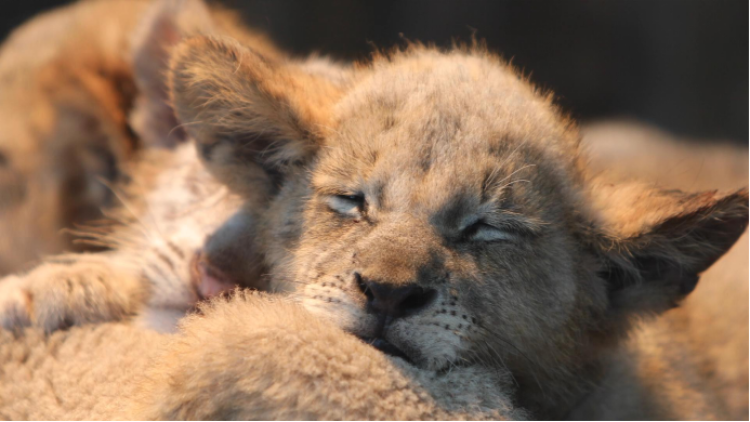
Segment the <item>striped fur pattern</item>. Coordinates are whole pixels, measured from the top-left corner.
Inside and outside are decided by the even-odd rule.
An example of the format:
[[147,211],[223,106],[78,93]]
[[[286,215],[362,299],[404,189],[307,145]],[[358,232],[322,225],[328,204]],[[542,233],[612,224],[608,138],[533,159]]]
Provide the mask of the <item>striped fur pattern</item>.
[[144,325],[159,330],[173,330],[177,319],[193,308],[201,293],[192,282],[193,261],[209,235],[240,208],[241,200],[224,186],[217,183],[198,161],[192,145],[183,145],[173,152],[154,152],[136,166],[134,179],[123,192],[117,192],[123,206],[108,216],[118,222],[114,228],[108,226],[80,231],[78,235],[90,242],[112,248],[112,252],[55,256],[26,274],[8,276],[0,281],[0,316],[3,326],[14,327],[31,324],[43,327],[49,331],[83,323],[134,317]]

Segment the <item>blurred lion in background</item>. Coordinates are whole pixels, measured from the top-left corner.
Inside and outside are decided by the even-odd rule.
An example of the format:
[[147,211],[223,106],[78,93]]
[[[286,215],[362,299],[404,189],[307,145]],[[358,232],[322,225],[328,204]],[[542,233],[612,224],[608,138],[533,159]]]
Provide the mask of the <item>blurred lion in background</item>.
[[0,274],[16,271],[43,256],[74,247],[71,236],[61,233],[61,229],[102,217],[100,209],[113,204],[113,196],[106,184],[121,181],[125,164],[139,147],[137,139],[129,129],[127,111],[133,103],[135,88],[129,58],[129,37],[149,2],[134,0],[92,1],[79,3],[40,15],[13,32],[0,48],[0,124],[3,128],[0,138],[0,233]]
[[[173,147],[184,139],[167,103],[167,93],[161,74],[166,68],[169,48],[189,32],[209,29],[242,40],[272,58],[280,54],[263,36],[244,28],[232,12],[219,7],[210,7],[205,14],[203,2],[132,0],[84,0],[37,16],[11,33],[0,48],[0,139],[0,234],[0,275],[12,273],[31,266],[44,256],[67,251],[90,250],[93,246],[74,242],[75,235],[66,230],[104,218],[102,210],[118,204],[110,185],[125,182],[131,161],[142,147]],[[177,21],[159,21],[165,9],[181,9]]]

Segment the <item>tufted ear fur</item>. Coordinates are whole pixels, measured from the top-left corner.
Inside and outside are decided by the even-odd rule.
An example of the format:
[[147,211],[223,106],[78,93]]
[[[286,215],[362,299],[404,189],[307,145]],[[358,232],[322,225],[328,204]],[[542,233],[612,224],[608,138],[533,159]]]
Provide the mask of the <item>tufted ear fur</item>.
[[330,81],[306,72],[292,62],[271,60],[231,40],[203,37],[196,37],[185,42],[176,49],[171,62],[171,88],[174,106],[178,117],[190,135],[196,139],[200,154],[210,170],[221,180],[240,193],[266,185],[271,193],[280,186],[286,173],[313,157],[331,123],[331,108],[340,95],[340,90]]
[[131,49],[134,77],[139,94],[135,100],[130,119],[131,126],[145,145],[171,147],[184,140],[187,136],[179,126],[169,101],[167,82],[168,63],[171,49],[188,36],[200,33],[212,33],[213,23],[209,9],[202,0],[156,0],[149,8],[140,22],[133,36]]
[[602,274],[607,282],[611,309],[618,314],[657,313],[673,307],[696,287],[700,275],[732,247],[748,225],[748,189],[725,195],[709,192],[689,194],[678,191],[665,191],[630,185],[619,187],[599,185],[594,195],[602,219],[600,223],[603,233],[598,235],[596,248],[604,263]]

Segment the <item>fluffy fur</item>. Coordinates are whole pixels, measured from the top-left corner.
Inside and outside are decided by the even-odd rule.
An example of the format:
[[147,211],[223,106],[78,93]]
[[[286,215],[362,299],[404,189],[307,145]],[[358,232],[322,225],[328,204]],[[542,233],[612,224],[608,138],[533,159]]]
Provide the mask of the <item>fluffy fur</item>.
[[[135,317],[137,325],[161,331],[173,331],[177,320],[193,307],[202,296],[192,274],[199,253],[209,236],[241,209],[242,200],[216,181],[198,161],[192,145],[182,145],[171,151],[152,151],[139,161],[127,189],[118,193],[125,206],[110,216],[120,223],[113,230],[109,226],[102,232],[79,233],[93,243],[113,248],[112,252],[54,256],[28,273],[8,276],[0,281],[0,322],[7,328],[35,325],[49,332],[72,325]],[[252,267],[243,266],[244,273],[252,275]]]
[[[578,132],[570,122],[558,116],[548,97],[541,96],[504,64],[480,48],[456,49],[445,52],[419,46],[377,57],[369,64],[357,67],[344,84],[334,85],[325,77],[312,78],[296,65],[268,60],[232,42],[213,38],[197,38],[184,43],[173,56],[172,89],[177,114],[198,142],[201,157],[220,178],[226,169],[242,168],[268,176],[269,204],[258,211],[257,249],[263,253],[272,289],[293,290],[296,298],[311,311],[386,350],[397,349],[419,368],[441,370],[469,363],[510,369],[519,384],[518,400],[538,417],[561,418],[573,411],[586,413],[587,397],[619,369],[642,361],[617,347],[638,317],[650,317],[673,307],[695,288],[699,276],[737,240],[747,223],[747,192],[690,195],[633,184],[614,187],[587,173],[578,149]],[[637,406],[645,417],[664,417],[664,408],[686,412],[668,417],[717,417],[712,400],[703,408],[676,405],[702,393],[691,394],[664,395],[659,406]],[[617,384],[622,393],[639,386],[639,380]],[[674,380],[674,388],[693,392],[694,384]],[[256,186],[261,177],[247,178],[246,189]]]
[[231,301],[217,301],[202,308],[204,314],[188,317],[178,335],[160,335],[124,324],[106,324],[74,328],[48,336],[29,329],[20,339],[0,330],[0,415],[9,419],[122,419],[150,420],[353,419],[401,420],[426,419],[517,419],[524,416],[523,412],[513,411],[508,398],[497,389],[498,385],[508,385],[507,374],[487,372],[478,368],[463,368],[441,374],[420,371],[398,360],[391,360],[354,337],[316,319],[297,305],[263,296],[241,293]]
[[281,56],[263,35],[244,28],[231,12],[217,7],[208,8],[201,0],[83,0],[36,17],[13,32],[0,48],[0,125],[3,129],[0,139],[0,232],[0,274],[7,274],[29,268],[45,256],[56,253],[92,249],[91,245],[72,242],[76,237],[66,230],[103,218],[101,210],[118,204],[110,186],[123,181],[132,159],[142,147],[172,147],[184,140],[184,134],[176,125],[164,80],[170,49],[190,33],[221,33],[242,40],[270,57]]
[[[696,290],[678,307],[667,312],[657,322],[641,324],[629,342],[628,348],[647,364],[640,364],[637,370],[641,378],[651,380],[646,396],[659,397],[671,388],[660,384],[655,380],[683,377],[716,404],[726,418],[736,420],[748,418],[748,302],[748,237],[747,230],[728,253],[702,275]],[[746,184],[748,171],[747,149],[714,141],[711,145],[691,144],[691,140],[679,139],[652,127],[625,121],[614,121],[595,124],[584,128],[582,146],[588,153],[590,170],[601,173],[614,183],[634,181],[657,183],[667,188],[693,190],[717,188],[728,190],[738,189]],[[619,412],[627,412],[626,404],[616,410],[608,409],[612,402],[599,402],[596,415],[588,414],[589,418],[612,419]],[[690,405],[705,407],[705,398],[691,397]],[[677,364],[671,368],[661,361],[664,355]],[[664,343],[665,337],[674,343]],[[673,418],[677,415],[663,415]]]
[[[612,185],[588,173],[578,147],[579,136],[574,124],[558,115],[548,96],[543,96],[498,59],[480,48],[456,48],[445,52],[419,46],[377,57],[370,63],[337,72],[313,72],[303,63],[266,57],[231,40],[200,36],[178,46],[172,59],[170,83],[175,110],[209,169],[247,204],[205,244],[206,268],[225,273],[214,252],[238,247],[263,269],[261,278],[241,277],[244,284],[289,292],[310,312],[427,372],[443,373],[476,366],[488,371],[510,371],[518,387],[515,398],[538,418],[599,415],[597,406],[604,402],[611,418],[715,418],[724,415],[721,402],[689,374],[690,358],[682,358],[679,339],[671,330],[637,323],[676,306],[696,287],[700,274],[718,260],[741,235],[747,224],[747,192],[690,194],[662,190],[640,184]],[[634,333],[635,349],[626,339]]]

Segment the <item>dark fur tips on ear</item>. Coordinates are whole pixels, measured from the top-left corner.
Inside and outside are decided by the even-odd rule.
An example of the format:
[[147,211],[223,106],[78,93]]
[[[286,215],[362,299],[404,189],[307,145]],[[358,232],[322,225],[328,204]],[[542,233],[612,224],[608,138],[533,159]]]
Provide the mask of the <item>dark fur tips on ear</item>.
[[731,248],[745,230],[748,224],[748,189],[743,189],[734,193],[718,198],[715,192],[710,192],[688,196],[687,203],[689,207],[684,213],[667,219],[653,229],[652,233],[660,235],[667,239],[675,239],[675,247],[687,260],[686,264],[691,271],[700,273],[707,269],[727,251]]
[[697,286],[700,274],[711,266],[734,245],[748,225],[748,190],[744,189],[722,197],[713,192],[676,196],[675,214],[665,216],[638,235],[614,241],[614,245],[606,248],[604,270],[600,273],[607,281],[611,305],[622,310],[649,312],[660,312],[674,306]]

